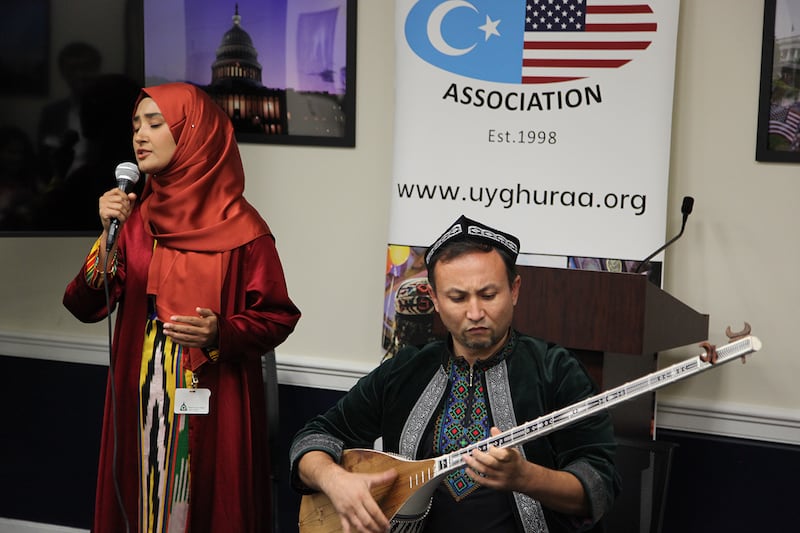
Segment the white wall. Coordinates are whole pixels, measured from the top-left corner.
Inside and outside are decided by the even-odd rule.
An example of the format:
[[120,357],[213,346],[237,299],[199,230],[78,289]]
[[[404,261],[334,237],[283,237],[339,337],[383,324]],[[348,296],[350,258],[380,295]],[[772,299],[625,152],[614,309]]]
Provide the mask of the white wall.
[[[793,232],[800,218],[796,204],[800,191],[800,165],[756,163],[754,159],[757,116],[763,3],[750,0],[687,0],[681,5],[670,180],[668,234],[676,234],[680,223],[681,197],[693,195],[696,203],[685,236],[667,252],[665,289],[697,310],[710,315],[710,341],[723,345],[725,326],[737,329],[747,320],[765,346],[743,366],[735,362],[659,392],[659,426],[800,443],[800,389],[792,380],[800,371],[800,358],[792,341],[799,282],[794,270],[800,256]],[[394,15],[390,2],[367,1],[358,5],[357,140],[355,149],[241,145],[247,173],[247,197],[261,210],[275,233],[292,297],[304,313],[296,331],[277,351],[283,377],[299,384],[314,384],[302,368],[323,369],[317,374],[346,375],[341,385],[377,364],[381,356],[380,332],[392,161],[394,68]],[[75,341],[68,357],[85,345],[87,353],[103,362],[104,324],[88,326],[77,323],[60,305],[63,288],[79,266],[92,240],[85,238],[0,238],[0,353],[29,355],[28,340],[41,338],[55,358],[60,357],[60,339]],[[686,347],[660,355],[664,365],[700,352],[697,347]]]

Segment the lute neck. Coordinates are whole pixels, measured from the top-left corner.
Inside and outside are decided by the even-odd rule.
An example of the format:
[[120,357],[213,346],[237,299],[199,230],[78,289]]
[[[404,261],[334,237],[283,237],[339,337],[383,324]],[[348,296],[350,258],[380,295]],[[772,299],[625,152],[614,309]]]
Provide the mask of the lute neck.
[[436,458],[436,476],[443,475],[462,467],[464,463],[463,456],[471,454],[474,450],[487,451],[490,446],[501,448],[520,445],[539,438],[584,418],[645,393],[649,392],[759,350],[761,346],[760,340],[753,336],[746,336],[723,346],[717,349],[718,358],[715,364],[704,361],[701,355],[690,358],[616,387],[503,432],[495,436],[477,442],[451,453],[442,455]]

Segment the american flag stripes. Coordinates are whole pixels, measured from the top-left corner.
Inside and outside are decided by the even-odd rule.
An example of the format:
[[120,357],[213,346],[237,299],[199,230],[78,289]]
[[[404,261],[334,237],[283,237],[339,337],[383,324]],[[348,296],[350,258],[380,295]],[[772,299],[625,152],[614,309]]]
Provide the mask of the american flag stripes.
[[555,83],[585,78],[600,70],[618,68],[630,62],[639,52],[648,48],[657,27],[652,9],[638,0],[527,0],[522,72],[522,83]]
[[795,108],[778,107],[776,106],[770,110],[769,134],[776,134],[781,136],[791,143],[795,141],[800,127],[800,111]]

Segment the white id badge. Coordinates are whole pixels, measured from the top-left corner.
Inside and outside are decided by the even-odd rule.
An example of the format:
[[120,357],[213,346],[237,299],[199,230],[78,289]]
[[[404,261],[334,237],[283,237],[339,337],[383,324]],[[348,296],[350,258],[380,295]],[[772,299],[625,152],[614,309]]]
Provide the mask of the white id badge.
[[174,414],[209,414],[209,409],[210,389],[200,388],[177,388],[175,395],[175,403]]

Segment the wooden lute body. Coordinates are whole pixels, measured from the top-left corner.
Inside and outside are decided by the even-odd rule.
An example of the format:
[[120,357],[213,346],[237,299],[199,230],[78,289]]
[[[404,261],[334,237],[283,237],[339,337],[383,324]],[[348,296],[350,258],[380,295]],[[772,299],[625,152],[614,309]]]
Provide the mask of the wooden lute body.
[[[486,451],[489,446],[505,447],[520,445],[550,433],[586,417],[647,392],[651,391],[759,350],[762,342],[756,337],[747,335],[716,349],[717,357],[716,362],[709,362],[708,352],[685,360],[541,417],[451,453],[427,460],[409,460],[379,451],[364,449],[350,449],[343,452],[341,464],[347,471],[357,473],[377,473],[392,469],[398,472],[397,478],[389,484],[372,488],[371,493],[386,517],[392,521],[394,531],[397,526],[418,521],[425,516],[432,496],[439,482],[449,473],[464,466],[463,457],[476,449]],[[342,531],[340,519],[330,500],[324,493],[319,492],[302,497],[298,524],[300,533],[330,533]]]
[[[383,452],[369,449],[348,449],[343,452],[341,464],[348,471],[358,473],[376,473],[395,468],[398,474],[393,483],[373,488],[371,494],[385,515],[396,521],[415,521],[423,517],[437,484],[432,482],[435,468],[435,459],[419,460],[409,460]],[[301,533],[318,533],[342,531],[340,519],[328,497],[322,491],[302,497],[298,526]],[[441,473],[437,479],[443,478],[447,473]]]

